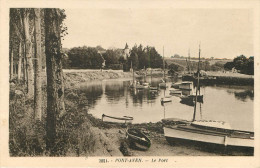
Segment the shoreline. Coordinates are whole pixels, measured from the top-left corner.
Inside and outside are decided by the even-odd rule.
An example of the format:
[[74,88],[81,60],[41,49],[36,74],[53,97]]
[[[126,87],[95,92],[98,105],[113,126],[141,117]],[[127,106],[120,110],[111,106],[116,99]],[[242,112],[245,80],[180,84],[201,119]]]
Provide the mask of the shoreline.
[[[163,125],[161,121],[154,123],[141,123],[129,124],[128,127],[137,128],[141,130],[150,138],[152,145],[147,151],[142,151],[131,149],[126,139],[126,125],[122,124],[114,124],[103,122],[99,119],[88,113],[87,104],[86,93],[83,93],[78,90],[80,83],[95,80],[130,78],[133,76],[130,72],[98,71],[78,72],[72,71],[68,72],[64,71],[65,97],[64,97],[66,112],[63,118],[58,121],[57,129],[58,135],[57,139],[62,143],[58,153],[54,154],[58,156],[229,156],[233,155],[240,156],[245,156],[251,154],[235,152],[227,153],[211,151],[206,151],[202,148],[194,146],[178,145],[170,145],[166,140],[163,133]],[[12,125],[11,123],[9,132],[10,140],[10,156],[38,156],[47,155],[44,143],[45,131],[44,123],[46,119],[46,100],[47,96],[46,92],[43,92],[43,120],[38,124],[36,124],[33,119],[33,101],[25,97],[25,88],[18,84],[10,84],[10,104],[9,102]],[[40,149],[38,153],[30,153],[29,148],[35,148]],[[24,130],[24,135],[18,136],[21,130]],[[27,147],[20,150],[19,146]],[[43,84],[43,90],[45,90],[46,85]],[[23,146],[25,141],[27,146]],[[67,123],[64,125],[61,123]],[[81,132],[77,130],[82,130]]]

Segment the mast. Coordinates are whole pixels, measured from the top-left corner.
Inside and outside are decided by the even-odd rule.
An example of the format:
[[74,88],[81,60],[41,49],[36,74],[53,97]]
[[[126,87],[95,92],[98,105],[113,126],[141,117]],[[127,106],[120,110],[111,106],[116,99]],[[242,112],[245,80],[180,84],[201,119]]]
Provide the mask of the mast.
[[199,76],[200,62],[200,44],[199,46],[199,57],[198,68],[197,77],[198,79],[197,80],[196,93],[195,102],[194,109],[193,120],[191,121],[195,121],[196,114],[196,110],[197,98],[198,94],[199,80]]
[[164,45],[163,48],[163,78],[165,82],[165,68],[164,55]]
[[190,56],[190,48],[189,50],[188,55],[189,63],[188,61],[189,70],[189,74],[191,74],[191,69]]
[[131,62],[131,67],[133,74],[133,85],[135,80],[134,74],[134,71],[132,65],[132,60]]

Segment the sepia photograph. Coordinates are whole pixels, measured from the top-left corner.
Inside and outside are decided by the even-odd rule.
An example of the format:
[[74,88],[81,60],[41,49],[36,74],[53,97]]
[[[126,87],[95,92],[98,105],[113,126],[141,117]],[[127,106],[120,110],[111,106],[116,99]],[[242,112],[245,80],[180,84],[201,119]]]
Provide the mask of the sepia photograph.
[[[215,158],[244,157],[253,159],[257,154],[255,131],[259,122],[257,107],[259,100],[255,95],[256,81],[259,77],[255,77],[259,53],[256,43],[259,36],[259,21],[255,21],[259,13],[259,1],[252,1],[243,6],[246,1],[234,1],[234,7],[215,7],[213,1],[211,7],[176,4],[170,1],[162,3],[158,1],[145,1],[141,4],[121,1],[109,3],[93,1],[87,7],[88,1],[75,5],[56,5],[45,7],[45,5],[27,6],[8,4],[5,9],[6,44],[5,61],[8,75],[2,75],[6,80],[5,92],[7,93],[6,102],[7,110],[3,110],[8,120],[1,119],[1,127],[6,126],[6,146],[8,159],[47,158],[96,158],[97,164],[132,162],[143,164],[153,162],[166,164],[170,157],[194,158],[205,156]],[[258,5],[256,9],[252,7],[253,2]],[[243,2],[241,6],[236,4]]]

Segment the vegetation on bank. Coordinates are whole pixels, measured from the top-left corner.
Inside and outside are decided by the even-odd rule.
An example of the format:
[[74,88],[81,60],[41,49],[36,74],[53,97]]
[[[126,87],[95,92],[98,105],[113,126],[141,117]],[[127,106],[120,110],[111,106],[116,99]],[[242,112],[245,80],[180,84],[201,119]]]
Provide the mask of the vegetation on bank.
[[94,152],[96,140],[92,131],[90,122],[87,116],[87,111],[85,108],[87,102],[85,94],[81,93],[76,90],[69,89],[65,90],[65,101],[66,111],[65,115],[60,118],[56,121],[56,141],[51,153],[47,149],[45,141],[46,141],[46,128],[47,106],[46,102],[47,96],[46,91],[46,87],[43,88],[42,115],[42,121],[34,120],[33,100],[26,97],[25,92],[25,88],[21,85],[15,85],[10,87],[10,99],[9,106],[10,110],[9,129],[9,142],[10,156],[87,156]]
[[239,72],[243,74],[254,75],[254,57],[252,56],[248,57],[250,58],[245,57],[247,56],[241,55],[239,56],[235,58],[234,58],[232,62],[227,62],[224,66],[225,69],[228,70],[232,70],[234,68],[239,71]]
[[109,68],[117,70],[118,69],[124,69],[124,71],[129,71],[132,63],[132,67],[137,70],[145,68],[162,68],[163,64],[163,60],[161,55],[157,51],[154,47],[148,46],[144,47],[140,44],[139,46],[135,45],[126,53],[123,49],[110,49],[106,50],[100,46],[94,47],[89,47],[85,46],[81,47],[75,47],[68,50],[66,52],[68,56],[63,59],[63,63],[64,67],[70,69],[70,68],[93,69],[101,69],[99,68],[109,69]]

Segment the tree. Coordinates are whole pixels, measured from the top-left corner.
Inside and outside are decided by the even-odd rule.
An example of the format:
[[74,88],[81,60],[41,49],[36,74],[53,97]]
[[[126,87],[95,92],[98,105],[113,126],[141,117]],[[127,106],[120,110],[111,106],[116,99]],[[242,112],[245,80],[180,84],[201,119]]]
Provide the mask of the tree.
[[27,77],[27,94],[28,98],[29,98],[33,97],[34,89],[33,85],[34,81],[33,69],[32,56],[32,45],[30,31],[30,24],[29,22],[31,13],[31,9],[25,8],[23,9],[21,9],[21,15],[23,24],[24,32],[25,48],[26,67]]
[[45,49],[46,57],[47,79],[47,110],[46,133],[46,147],[51,153],[55,152],[54,145],[55,147],[56,133],[56,121],[59,115],[63,114],[64,110],[64,88],[63,79],[62,64],[61,41],[61,25],[66,16],[63,10],[48,8],[46,8],[44,12],[45,30]]
[[40,9],[36,8],[38,9],[34,9],[34,17],[35,35],[34,33],[35,39],[35,59],[36,57],[35,66],[35,82],[34,87],[35,85],[34,102],[34,116],[36,120],[41,120],[42,110],[41,111],[42,99],[42,89],[41,84],[42,86],[41,73],[42,66],[41,64],[42,60],[41,55],[41,22]]
[[233,67],[235,67],[234,62],[228,62],[224,64],[224,69],[227,70],[232,70]]
[[254,75],[254,57],[252,56],[251,57],[250,56],[248,60],[247,73],[250,75]]
[[103,58],[100,53],[98,53],[97,49],[93,47],[90,47],[85,46],[81,47],[75,47],[69,50],[68,54],[70,66],[76,68],[87,68],[94,69],[101,68],[104,61]]
[[240,70],[240,72],[245,73],[246,73],[247,69],[248,60],[247,59],[244,55],[241,55],[237,57],[233,60],[235,68],[238,70]]

